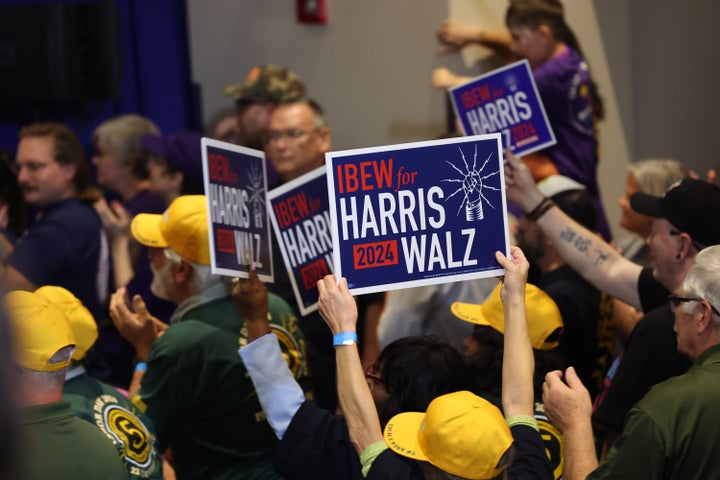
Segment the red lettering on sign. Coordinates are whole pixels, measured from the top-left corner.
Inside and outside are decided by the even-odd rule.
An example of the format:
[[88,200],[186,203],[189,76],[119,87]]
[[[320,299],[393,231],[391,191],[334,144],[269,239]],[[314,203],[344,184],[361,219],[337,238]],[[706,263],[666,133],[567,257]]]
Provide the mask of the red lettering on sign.
[[274,204],[273,208],[280,227],[285,228],[305,218],[310,216],[310,210],[305,192],[300,192],[299,194],[292,195],[281,201]]
[[217,229],[216,234],[217,242],[219,251],[227,253],[235,253],[235,244],[233,232],[231,230],[223,229]]
[[304,287],[309,290],[316,287],[318,281],[330,273],[327,264],[322,258],[302,268],[300,272],[303,282]]
[[398,251],[398,247],[397,240],[384,241],[362,244],[353,246],[353,262],[355,270],[378,267],[399,264]]
[[210,180],[228,183],[232,181],[232,176],[230,170],[230,163],[229,158],[219,154],[213,153],[208,153],[208,167]]
[[386,160],[384,159],[359,162],[359,166],[350,163],[337,166],[338,193],[353,193],[359,189],[363,191],[386,188],[392,186],[392,175],[393,159],[391,158]]
[[464,92],[460,95],[464,108],[469,109],[474,107],[479,106],[486,102],[491,100],[491,95],[490,90],[488,85],[484,85],[482,86],[473,88],[470,90]]

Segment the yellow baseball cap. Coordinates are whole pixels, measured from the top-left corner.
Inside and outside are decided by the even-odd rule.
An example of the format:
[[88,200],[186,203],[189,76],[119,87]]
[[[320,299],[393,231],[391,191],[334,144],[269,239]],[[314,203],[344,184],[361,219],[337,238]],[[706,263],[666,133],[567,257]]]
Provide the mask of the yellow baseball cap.
[[72,356],[72,360],[78,361],[82,360],[98,338],[98,330],[96,322],[89,310],[83,305],[81,301],[65,288],[57,286],[44,286],[35,290],[35,294],[44,296],[55,306],[63,312],[66,316],[73,334],[76,346],[75,350]]
[[184,258],[201,265],[211,265],[208,236],[208,216],[205,195],[188,195],[176,198],[170,205],[163,214],[139,214],[134,217],[131,224],[131,232],[134,238],[141,244],[149,247],[160,248],[170,247]]
[[[531,284],[526,284],[525,301],[529,336],[533,348],[539,350],[550,350],[556,348],[559,344],[559,335],[563,325],[562,316],[555,302],[547,294],[537,287]],[[504,310],[500,294],[502,284],[498,284],[485,302],[479,305],[459,302],[451,304],[451,312],[458,318],[467,322],[491,327],[500,333],[504,335]]]
[[50,362],[51,358],[62,348],[75,345],[74,338],[65,314],[55,306],[46,297],[30,292],[17,290],[8,293],[5,297],[6,307],[15,339],[15,360],[21,366],[30,370],[46,372],[53,372],[58,371],[68,366],[70,362],[70,357],[63,361],[54,363]]
[[504,470],[505,465],[497,467],[503,456],[513,443],[513,438],[505,419],[499,409],[484,399],[468,391],[460,391],[437,397],[429,404],[426,413],[412,412],[401,413],[390,419],[384,430],[384,439],[388,446],[397,454],[417,460],[429,462],[445,472],[471,480],[490,479],[496,477]]

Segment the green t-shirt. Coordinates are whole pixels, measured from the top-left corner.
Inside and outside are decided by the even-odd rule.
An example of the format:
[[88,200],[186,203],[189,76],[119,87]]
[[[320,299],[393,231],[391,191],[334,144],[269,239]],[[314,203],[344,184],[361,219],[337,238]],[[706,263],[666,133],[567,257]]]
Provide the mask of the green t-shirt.
[[131,401],[110,385],[105,384],[85,373],[78,375],[66,380],[63,391],[63,399],[70,401],[71,407],[76,416],[95,425],[112,441],[125,465],[130,479],[162,479],[162,459],[157,449],[157,442],[151,422]]
[[[264,416],[251,380],[237,351],[247,343],[247,334],[242,320],[229,294],[190,309],[154,343],[149,355],[141,389],[132,401],[152,419],[162,449],[171,446],[175,470],[180,478],[247,479],[279,479],[271,466],[278,441]],[[271,327],[278,337],[284,354],[303,389],[309,391],[310,381],[306,359],[304,340],[291,307],[277,296],[269,293],[269,307]]]
[[20,444],[19,478],[30,480],[71,480],[88,479],[121,480],[127,479],[127,473],[113,445],[107,437],[95,427],[73,415],[68,401],[62,401],[49,404],[30,407],[21,409]]

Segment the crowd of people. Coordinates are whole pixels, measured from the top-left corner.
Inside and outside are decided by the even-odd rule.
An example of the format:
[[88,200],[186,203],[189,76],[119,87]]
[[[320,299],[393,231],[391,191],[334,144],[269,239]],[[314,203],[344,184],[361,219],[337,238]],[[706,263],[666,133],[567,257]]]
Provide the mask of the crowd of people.
[[[519,159],[506,149],[505,188],[513,222],[511,250],[494,254],[503,276],[352,297],[346,279],[329,275],[318,281],[319,303],[316,312],[300,316],[287,268],[275,268],[275,281],[264,285],[251,265],[246,279],[212,274],[200,132],[181,131],[163,135],[151,119],[133,113],[108,119],[95,128],[91,163],[72,128],[51,120],[22,126],[15,156],[0,156],[0,280],[4,297],[0,323],[0,478],[41,480],[73,478],[216,479],[677,479],[717,477],[713,454],[720,450],[720,421],[712,412],[720,393],[720,226],[710,220],[720,212],[720,186],[694,177],[677,160],[653,159],[633,163],[628,170],[620,226],[635,235],[613,244],[597,180],[597,124],[603,117],[602,100],[559,0],[509,0],[505,31],[488,31],[460,21],[446,20],[436,33],[444,55],[476,42],[510,59],[527,57],[558,143]],[[210,118],[205,136],[265,151],[270,190],[323,166],[333,138],[324,113],[295,72],[271,64],[254,67],[243,82],[224,90],[236,103]],[[469,80],[440,68],[431,75],[436,88],[449,88]],[[273,264],[284,265],[277,238],[273,239]]]

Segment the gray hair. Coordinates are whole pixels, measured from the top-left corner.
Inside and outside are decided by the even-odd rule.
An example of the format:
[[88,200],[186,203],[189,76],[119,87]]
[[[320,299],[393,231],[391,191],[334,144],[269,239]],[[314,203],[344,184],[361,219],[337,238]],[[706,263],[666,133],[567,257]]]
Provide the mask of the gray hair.
[[[695,258],[693,266],[683,281],[682,292],[684,296],[701,298],[706,300],[717,309],[720,309],[720,245],[714,245],[706,248],[700,251]],[[713,320],[716,331],[720,332],[720,315],[713,311]],[[691,305],[682,305],[683,313],[692,313],[694,307]]]
[[[49,372],[32,370],[22,367],[23,376],[31,380],[35,388],[47,390],[52,390],[57,388],[61,388],[65,380],[65,375],[68,368],[66,367],[57,371]],[[57,351],[47,362],[53,364],[67,362],[70,358],[75,350],[75,346],[66,346]]]
[[299,99],[292,100],[278,104],[278,106],[282,106],[300,104],[304,104],[308,106],[312,111],[314,124],[316,128],[327,126],[326,116],[324,110],[320,104],[313,99],[309,98],[301,98]]
[[170,247],[166,247],[163,251],[166,258],[173,264],[179,264],[184,261],[190,264],[193,268],[193,272],[189,284],[192,295],[196,294],[201,291],[211,287],[222,282],[222,277],[219,275],[212,274],[210,265],[202,265],[184,258]]
[[161,135],[159,128],[150,120],[137,114],[128,114],[112,118],[99,125],[93,133],[93,142],[114,156],[121,164],[126,166],[139,159],[146,161],[149,154],[140,141],[145,133],[150,133],[157,136]]
[[674,184],[680,181],[688,175],[681,163],[672,159],[645,159],[629,165],[628,172],[633,175],[638,184],[640,192],[656,196],[661,196]]

